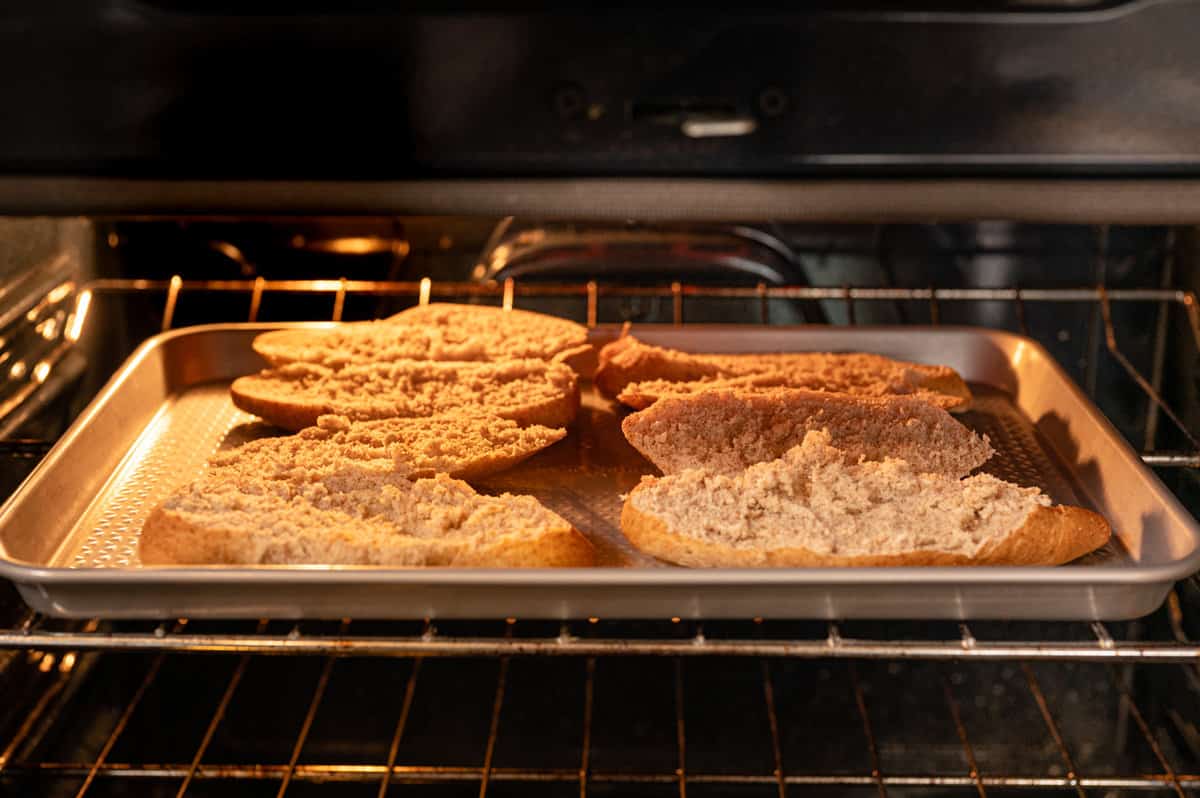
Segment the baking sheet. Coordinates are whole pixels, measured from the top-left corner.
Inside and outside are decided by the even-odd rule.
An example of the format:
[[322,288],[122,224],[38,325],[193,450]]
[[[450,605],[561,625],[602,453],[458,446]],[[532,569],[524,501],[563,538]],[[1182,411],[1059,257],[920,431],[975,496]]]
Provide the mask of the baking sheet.
[[[531,493],[588,535],[600,553],[600,568],[529,571],[307,567],[140,568],[136,558],[136,537],[151,508],[178,486],[198,476],[212,453],[277,431],[233,407],[228,397],[228,380],[260,366],[248,343],[264,325],[219,325],[173,332],[147,343],[0,513],[0,531],[6,562],[0,565],[19,585],[29,602],[53,614],[168,617],[175,615],[364,617],[509,616],[541,617],[620,616],[935,617],[1115,618],[1147,613],[1159,603],[1174,578],[1195,569],[1197,526],[1035,342],[1005,333],[971,329],[761,329],[701,327],[634,331],[644,340],[696,351],[859,350],[953,365],[970,380],[977,399],[961,421],[990,437],[998,454],[982,469],[1014,482],[1041,487],[1058,503],[1081,504],[1107,514],[1118,535],[1113,545],[1062,568],[682,569],[659,562],[633,549],[618,531],[622,496],[654,469],[621,436],[619,424],[626,411],[585,386],[581,415],[566,439],[515,468],[475,485],[483,492]],[[39,517],[30,504],[52,492],[62,499]],[[1079,457],[1088,446],[1106,447],[1105,461]],[[95,446],[110,454],[107,466]]]

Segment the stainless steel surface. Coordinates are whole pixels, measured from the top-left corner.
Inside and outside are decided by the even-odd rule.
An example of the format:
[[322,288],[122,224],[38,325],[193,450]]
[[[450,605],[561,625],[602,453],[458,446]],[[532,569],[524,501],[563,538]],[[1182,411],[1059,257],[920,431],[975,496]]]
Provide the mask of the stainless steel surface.
[[615,284],[667,283],[676,278],[698,283],[792,285],[806,282],[788,245],[778,237],[757,228],[734,225],[715,226],[603,224],[599,223],[527,224],[514,228],[511,216],[501,220],[482,251],[471,276],[478,282],[512,280],[550,280],[556,282],[585,279]]
[[[861,350],[950,364],[972,382],[990,385],[970,421],[990,430],[1005,453],[996,464],[1008,477],[1037,482],[1057,497],[1090,502],[1112,521],[1127,556],[1104,556],[1067,568],[704,570],[652,567],[532,571],[329,568],[61,568],[129,563],[133,538],[153,501],[196,473],[204,459],[233,431],[232,443],[250,432],[224,396],[227,380],[260,367],[248,344],[256,333],[275,325],[212,325],[159,335],[145,343],[0,513],[0,531],[6,562],[0,567],[35,608],[55,615],[127,617],[235,616],[240,617],[738,617],[1121,618],[1143,614],[1158,606],[1173,580],[1197,569],[1200,530],[1037,343],[1013,334],[967,328],[736,328],[709,326],[638,328],[637,334],[650,342],[700,351]],[[491,487],[533,492],[598,541],[607,564],[650,565],[614,532],[619,499],[645,470],[618,435],[617,417],[606,403],[590,399],[569,442],[496,479]],[[597,328],[598,342],[617,334],[614,328]],[[1034,424],[1029,428],[1009,408],[1015,408]],[[334,283],[343,297],[348,283]]]
[[0,631],[0,648],[18,648],[52,652],[75,651],[230,653],[277,656],[386,657],[440,656],[573,656],[776,657],[815,659],[880,659],[1133,662],[1158,663],[1200,663],[1200,644],[1184,638],[1168,640],[1115,639],[1103,623],[1096,621],[1079,630],[1078,638],[1053,642],[1042,640],[991,640],[977,638],[968,622],[958,624],[959,636],[942,639],[911,638],[870,639],[845,636],[838,623],[827,623],[823,637],[729,637],[707,633],[700,622],[689,635],[675,629],[649,637],[599,637],[582,621],[564,622],[554,635],[470,637],[443,634],[428,620],[420,631],[403,635],[362,632],[351,626],[336,633],[303,633],[299,624],[286,631],[243,633],[194,633],[178,626],[170,630],[165,624],[149,631],[97,629],[97,623],[80,630],[54,630],[20,627]]
[[242,180],[231,193],[228,181],[128,179],[93,177],[5,177],[0,177],[0,206],[6,213],[41,214],[162,215],[271,213],[372,215],[465,214],[484,216],[519,215],[561,220],[584,219],[756,223],[765,218],[799,221],[885,223],[937,219],[945,222],[996,219],[1033,222],[1146,225],[1200,223],[1200,181],[1185,177],[1170,179],[1061,179],[791,180],[753,181],[741,179],[565,179],[352,181],[344,182]]

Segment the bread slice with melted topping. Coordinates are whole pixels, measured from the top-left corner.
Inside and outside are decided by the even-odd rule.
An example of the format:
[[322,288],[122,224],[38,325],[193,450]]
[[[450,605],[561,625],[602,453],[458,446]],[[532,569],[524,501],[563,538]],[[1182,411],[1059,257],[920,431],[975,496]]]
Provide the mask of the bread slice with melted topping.
[[865,396],[912,395],[948,410],[965,410],[971,401],[970,389],[958,374],[949,367],[917,364],[868,353],[835,353],[693,354],[646,344],[627,335],[601,348],[595,382],[600,391],[635,409],[644,409],[662,397],[692,395],[712,390],[758,391],[776,388],[794,388],[845,393]]
[[946,474],[921,473],[900,459],[848,464],[825,431],[813,431],[780,459],[754,465],[736,474],[717,474],[695,469],[660,478],[646,477],[625,501],[620,525],[627,538],[642,551],[671,562],[696,567],[744,567],[1036,565],[1064,564],[1106,544],[1112,532],[1103,517],[1078,507],[1053,506],[1037,488],[1022,488],[984,473],[961,480]]
[[581,402],[575,373],[566,365],[536,360],[517,360],[498,363],[447,363],[412,361],[348,366],[336,370],[315,364],[295,363],[239,378],[231,386],[232,401],[238,407],[284,429],[297,430],[314,425],[321,415],[339,415],[355,421],[389,418],[425,418],[446,414],[486,415],[553,428],[566,427],[574,418]]
[[350,468],[326,472],[314,479],[204,479],[180,489],[152,512],[142,531],[138,553],[143,565],[337,565],[491,567],[560,567],[593,565],[595,555],[591,544],[566,521],[529,496],[478,494],[466,483],[443,474],[411,481],[399,472],[388,474]]
[[832,445],[842,451],[849,464],[861,459],[880,461],[889,456],[907,461],[918,471],[943,473],[960,478],[983,464],[994,453],[986,437],[980,437],[937,406],[917,398],[905,396],[868,397],[808,390],[768,389],[760,393],[714,391],[659,400],[646,409],[625,417],[621,427],[628,441],[667,475],[691,468],[703,468],[716,473],[734,473],[756,463],[777,459],[802,442],[809,431],[824,429],[831,433]]
[[257,440],[215,456],[199,479],[179,489],[153,510],[142,530],[139,551],[142,564],[322,564],[416,566],[588,566],[593,560],[592,546],[570,524],[528,496],[482,496],[464,482],[436,470],[481,476],[507,466],[562,437],[563,431],[536,427],[524,429],[497,419],[394,419],[353,424],[340,417],[323,416],[319,425],[293,436]]
[[354,466],[376,474],[400,473],[412,479],[443,473],[464,480],[480,479],[513,466],[565,437],[566,431],[536,425],[522,428],[515,421],[484,416],[446,415],[429,418],[402,418],[355,422],[341,416],[319,416],[317,424],[294,435],[258,439],[212,457],[208,464],[206,475],[232,479],[292,478]]
[[324,329],[288,329],[266,332],[256,337],[252,347],[272,365],[279,366],[291,363],[311,363],[336,370],[351,365],[387,363],[403,360],[442,361],[492,361],[531,359],[555,361],[586,370],[587,361],[595,356],[585,326],[546,314],[488,306],[434,303],[409,309],[383,320],[347,323]]

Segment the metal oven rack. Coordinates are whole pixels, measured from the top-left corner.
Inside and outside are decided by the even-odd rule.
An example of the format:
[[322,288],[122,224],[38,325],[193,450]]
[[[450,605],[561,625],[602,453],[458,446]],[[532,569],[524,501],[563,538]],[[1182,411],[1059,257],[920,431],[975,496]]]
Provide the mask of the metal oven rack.
[[[725,625],[729,637],[678,619],[650,624],[614,624],[593,619],[549,630],[510,618],[481,636],[444,635],[428,621],[396,636],[345,619],[329,631],[309,633],[300,625],[272,631],[264,620],[252,634],[191,633],[187,620],[137,631],[90,620],[70,630],[46,630],[43,619],[29,618],[0,638],[0,644],[27,648],[24,657],[10,655],[5,667],[25,666],[43,673],[43,692],[19,703],[29,711],[0,752],[0,779],[78,778],[80,794],[97,780],[162,781],[182,796],[194,782],[266,781],[282,795],[292,782],[352,782],[377,786],[383,796],[390,784],[458,783],[486,793],[490,783],[575,785],[580,795],[608,786],[670,785],[681,793],[714,785],[764,786],[779,795],[802,788],[867,787],[881,795],[898,788],[968,789],[985,796],[991,787],[1036,790],[1170,790],[1178,795],[1200,788],[1200,772],[1182,764],[1159,724],[1134,696],[1135,665],[1166,667],[1195,684],[1200,647],[1183,636],[1179,601],[1173,596],[1163,613],[1177,638],[1152,642],[1116,639],[1104,624],[1058,631],[1087,633],[1088,638],[1051,642],[985,641],[991,625],[959,626],[956,639],[920,639],[917,626],[898,624],[897,638],[871,640],[845,636],[837,624],[823,625],[824,636],[798,637],[818,627],[755,620],[749,628]],[[889,773],[874,722],[886,697],[866,692],[859,672],[873,662],[921,659],[973,665],[984,660],[1014,662],[1013,675],[1060,760],[1044,775],[1002,771],[979,765],[971,731],[980,721],[964,719],[970,689],[961,687],[961,669],[940,667],[932,690],[941,700],[923,711],[940,716],[965,765],[959,772],[909,770]],[[667,678],[659,686],[671,695],[673,768],[654,771],[597,766],[591,762],[598,668],[630,656],[671,657]],[[403,698],[388,741],[387,756],[374,763],[300,760],[338,663],[364,656],[391,658],[404,673]],[[285,761],[252,764],[214,761],[208,749],[229,708],[250,665],[262,656],[319,655],[320,668],[306,695],[287,697],[305,708]],[[829,772],[801,767],[784,759],[787,724],[779,707],[781,674],[795,659],[848,660],[845,709],[856,714],[866,754],[860,771]],[[569,767],[505,767],[494,761],[498,738],[514,731],[505,724],[514,708],[509,691],[510,670],[534,655],[583,662],[570,671],[583,682],[572,686],[580,704],[561,708],[576,727],[579,759]],[[472,766],[404,763],[396,757],[406,740],[406,723],[421,690],[437,693],[446,712],[455,712],[454,686],[431,675],[438,658],[468,656],[497,658],[494,679],[487,687],[490,708],[483,759]],[[110,756],[174,652],[214,655],[221,694],[200,710],[207,718],[203,733],[188,756],[164,763]],[[706,665],[755,676],[759,706],[740,704],[738,717],[763,719],[762,739],[769,741],[772,767],[756,772],[708,771],[687,758],[689,733],[700,736],[688,719],[692,710],[684,693],[697,657]],[[62,709],[88,649],[105,650],[110,657],[137,649],[154,654],[137,662],[136,680],[97,751],[84,760],[58,761],[21,755]],[[1077,762],[1078,741],[1067,738],[1061,713],[1066,688],[1044,662],[1092,661],[1106,672],[1108,700],[1151,756],[1147,766],[1137,771],[1088,773],[1089,762]],[[1185,732],[1196,727],[1187,714],[1171,719]],[[599,637],[613,627],[640,637]],[[711,683],[711,673],[697,677]]]
[[[251,628],[183,620],[165,625],[54,620],[8,607],[10,619],[0,631],[0,684],[24,673],[37,688],[15,698],[0,728],[0,787],[63,781],[75,795],[91,792],[99,782],[156,784],[167,794],[197,794],[202,783],[265,783],[280,796],[299,783],[354,783],[386,795],[390,785],[456,784],[482,795],[505,787],[564,787],[583,795],[619,786],[679,792],[742,787],[782,795],[804,788],[887,791],[919,788],[986,793],[994,788],[1074,791],[1170,790],[1177,794],[1200,789],[1200,725],[1189,711],[1144,705],[1133,685],[1147,678],[1182,684],[1193,709],[1200,704],[1200,648],[1187,610],[1200,596],[1194,579],[1180,584],[1161,610],[1146,620],[1119,624],[815,624],[756,619],[742,623],[701,624],[673,619],[641,623],[592,619],[560,625],[511,619],[501,624],[380,624],[346,619],[336,624],[261,622]],[[321,280],[190,281],[177,276],[164,281],[100,279],[78,290],[77,314],[100,294],[163,294],[161,328],[172,328],[181,296],[210,291],[245,296],[248,321],[258,318],[264,297],[278,292],[327,295],[333,321],[343,318],[347,297],[361,294],[418,298],[490,298],[510,307],[527,297],[571,297],[581,300],[588,325],[596,325],[599,301],[610,295],[663,297],[671,301],[674,323],[683,324],[690,298],[734,298],[759,302],[760,322],[768,324],[770,299],[844,302],[852,324],[857,303],[887,301],[921,302],[935,324],[946,302],[1009,302],[1021,331],[1028,333],[1025,307],[1038,302],[1081,303],[1094,308],[1098,333],[1115,362],[1146,397],[1147,447],[1160,413],[1176,427],[1187,449],[1142,453],[1149,465],[1193,472],[1200,464],[1200,445],[1161,394],[1169,314],[1181,311],[1193,342],[1200,348],[1200,313],[1194,293],[1167,289],[944,289],[671,286],[643,287],[578,284],[495,284]],[[403,684],[383,755],[369,765],[336,753],[314,761],[307,753],[340,664],[372,657],[404,667]],[[671,663],[657,683],[671,704],[663,737],[670,749],[670,767],[620,767],[600,758],[597,691],[606,689],[605,668],[631,656]],[[248,764],[213,758],[214,741],[242,697],[238,687],[257,662],[317,661],[302,713],[279,761]],[[845,712],[861,732],[861,756],[856,767],[810,768],[791,753],[783,673],[791,663],[846,660]],[[404,754],[415,706],[431,691],[454,713],[457,690],[453,682],[437,682],[434,662],[466,657],[486,658],[496,666],[488,691],[486,732],[479,761],[468,765],[413,761]],[[571,672],[578,704],[561,710],[573,719],[576,759],[568,765],[514,766],[497,757],[515,711],[513,673],[530,660],[581,663]],[[873,664],[923,663],[937,669],[930,689],[941,698],[936,709],[963,767],[894,767],[895,744],[883,738],[878,697],[865,687]],[[209,654],[220,687],[198,711],[206,718],[197,741],[179,755],[145,762],[120,751],[167,669],[182,654]],[[760,718],[767,762],[763,768],[708,768],[692,753],[710,731],[698,731],[687,685],[708,666],[747,674],[756,707],[739,709]],[[1044,773],[1034,773],[989,759],[957,668],[988,668],[990,663],[1014,663],[1003,672],[1018,685],[1056,759]],[[1100,766],[1071,739],[1061,707],[1074,688],[1043,667],[1103,669],[1105,698],[1121,728],[1147,752],[1144,760],[1124,767]],[[131,660],[129,688],[110,714],[111,723],[85,755],[53,755],[46,742],[100,659]],[[1152,366],[1145,375],[1122,350],[1113,310],[1128,303],[1148,303],[1157,310]],[[24,457],[39,446],[23,441],[10,448]]]

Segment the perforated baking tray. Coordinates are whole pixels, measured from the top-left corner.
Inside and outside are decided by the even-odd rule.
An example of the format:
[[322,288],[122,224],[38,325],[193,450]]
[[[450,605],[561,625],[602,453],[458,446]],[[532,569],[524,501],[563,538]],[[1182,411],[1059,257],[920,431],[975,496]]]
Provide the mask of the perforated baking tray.
[[[1056,502],[1089,505],[1109,518],[1116,533],[1113,544],[1067,567],[808,569],[683,569],[658,562],[632,548],[619,532],[621,498],[653,467],[625,442],[618,427],[624,410],[585,388],[581,415],[567,439],[510,471],[475,486],[484,491],[532,493],[594,540],[602,566],[588,569],[492,570],[337,567],[141,567],[136,558],[137,536],[150,509],[173,489],[197,476],[212,453],[252,438],[280,433],[235,408],[228,398],[228,382],[263,365],[249,345],[256,334],[282,325],[198,326],[154,337],[135,353],[0,512],[0,574],[14,580],[30,605],[51,615],[127,617],[721,617],[1118,619],[1147,613],[1159,605],[1174,580],[1200,568],[1200,528],[1036,342],[1010,333],[969,328],[754,328],[699,325],[682,328],[642,327],[634,332],[647,342],[694,351],[871,351],[911,360],[951,364],[971,383],[977,399],[963,423],[989,435],[998,453],[984,469],[1006,479],[1043,488]],[[598,344],[614,336],[616,329],[595,330]]]

